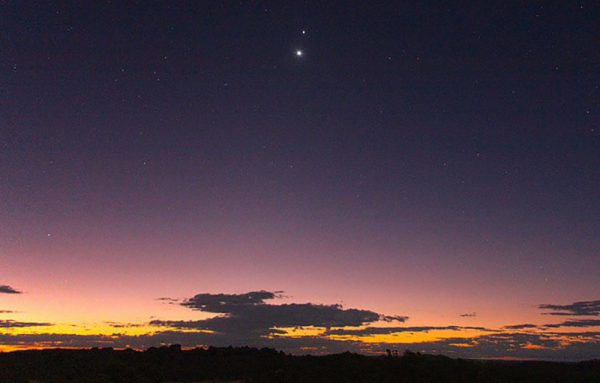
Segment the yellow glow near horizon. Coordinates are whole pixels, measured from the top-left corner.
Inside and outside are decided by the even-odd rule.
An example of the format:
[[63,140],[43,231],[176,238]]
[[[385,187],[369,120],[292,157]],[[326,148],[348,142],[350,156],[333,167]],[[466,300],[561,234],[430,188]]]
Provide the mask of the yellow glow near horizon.
[[[33,334],[58,334],[81,335],[88,335],[111,336],[115,335],[130,336],[136,336],[147,335],[176,329],[162,326],[155,326],[147,324],[121,325],[116,326],[110,323],[95,323],[93,324],[53,324],[48,326],[22,327],[7,328],[2,330],[0,334],[20,335]],[[178,332],[191,332],[212,333],[211,331],[205,330],[183,329],[177,329]]]
[[[359,343],[367,347],[377,344],[415,344],[440,341],[447,339],[458,339],[450,345],[457,347],[472,347],[477,344],[477,337],[493,334],[501,334],[506,331],[486,331],[471,329],[434,329],[426,331],[415,331],[403,330],[386,334],[359,334],[365,327],[345,327],[327,329],[323,327],[305,326],[301,327],[273,327],[274,333],[266,338],[318,338],[339,341],[350,341]],[[45,334],[106,337],[108,347],[112,337],[116,339],[121,336],[138,336],[153,335],[161,332],[170,331],[198,333],[214,333],[214,331],[177,328],[151,325],[146,322],[136,323],[124,323],[101,322],[97,323],[61,323],[44,326],[20,327],[5,328],[0,331],[0,335],[41,335]],[[592,334],[571,333],[564,331],[524,331],[522,332],[542,335],[546,339],[552,339],[560,342],[561,348],[575,343],[583,343],[599,341],[600,335]],[[34,342],[27,344],[0,345],[0,351],[5,352],[25,349],[62,348],[74,348],[69,346],[64,346],[59,342]],[[523,349],[541,349],[546,347],[531,343],[519,345]],[[340,335],[335,335],[335,330],[348,330],[350,334]],[[385,323],[373,327],[381,328],[395,327]]]
[[[418,343],[438,341],[443,339],[454,338],[473,338],[491,333],[490,331],[472,330],[440,330],[418,331],[405,331],[386,334],[358,335],[330,335],[326,334],[327,328],[319,327],[305,326],[307,327],[283,328],[275,328],[275,330],[283,331],[286,333],[273,335],[273,337],[288,337],[292,338],[311,337],[323,337],[328,339],[344,341],[354,341],[368,344],[373,343],[386,343],[390,344],[397,343]],[[361,328],[351,328],[357,330]]]
[[405,343],[417,343],[432,342],[450,338],[470,338],[488,334],[491,332],[476,330],[430,330],[428,331],[422,331],[412,332],[408,331],[404,332],[399,332],[387,334],[376,334],[360,336],[354,335],[332,335],[327,337],[334,340],[339,340],[356,341],[364,343],[400,344]]
[[273,330],[280,331],[284,331],[284,334],[277,334],[270,337],[278,337],[276,336],[294,338],[321,336],[327,329],[321,327],[305,326],[302,327],[294,327],[290,328],[278,327],[273,328]]

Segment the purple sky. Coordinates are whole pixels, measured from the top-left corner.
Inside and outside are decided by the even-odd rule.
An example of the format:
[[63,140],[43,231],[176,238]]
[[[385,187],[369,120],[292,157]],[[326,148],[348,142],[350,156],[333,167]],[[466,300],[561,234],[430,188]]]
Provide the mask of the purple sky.
[[[205,4],[156,2],[150,5],[97,3],[72,5],[9,3],[0,10],[4,28],[0,58],[0,325],[0,348],[104,345],[145,347],[162,343],[193,345],[264,345],[294,352],[377,351],[397,347],[458,356],[587,359],[600,355],[600,127],[600,77],[597,70],[600,7],[587,3],[499,2],[457,7],[424,2],[417,6],[386,2],[377,7],[341,2],[311,3],[254,2]],[[194,297],[223,299],[224,312],[192,304]],[[250,302],[227,305],[250,296]]]

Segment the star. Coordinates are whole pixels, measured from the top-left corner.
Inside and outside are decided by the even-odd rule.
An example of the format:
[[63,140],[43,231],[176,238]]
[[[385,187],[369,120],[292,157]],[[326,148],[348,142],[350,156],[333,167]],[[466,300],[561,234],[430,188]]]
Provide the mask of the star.
[[296,50],[295,54],[297,55],[295,56],[301,57],[303,55],[303,51],[301,50]]

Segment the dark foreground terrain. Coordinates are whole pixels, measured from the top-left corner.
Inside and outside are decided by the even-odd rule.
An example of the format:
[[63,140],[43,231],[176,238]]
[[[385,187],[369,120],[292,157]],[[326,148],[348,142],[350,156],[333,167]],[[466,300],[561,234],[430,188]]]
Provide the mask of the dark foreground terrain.
[[19,382],[287,382],[317,383],[321,382],[487,382],[600,382],[600,360],[576,363],[484,361],[453,359],[441,356],[420,355],[408,352],[398,357],[371,357],[348,353],[324,356],[292,356],[270,349],[236,348],[214,348],[183,351],[177,346],[152,348],[144,352],[129,350],[116,351],[111,349],[26,351],[6,353],[0,353],[0,383]]

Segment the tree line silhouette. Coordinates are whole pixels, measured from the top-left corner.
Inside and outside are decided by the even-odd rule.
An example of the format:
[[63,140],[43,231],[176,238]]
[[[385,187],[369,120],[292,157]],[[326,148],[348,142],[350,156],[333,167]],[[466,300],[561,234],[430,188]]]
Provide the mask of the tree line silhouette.
[[456,359],[443,356],[426,355],[408,351],[402,354],[390,351],[383,356],[369,356],[347,353],[318,356],[296,356],[266,348],[235,347],[182,350],[179,345],[151,348],[143,351],[100,348],[71,350],[65,349],[34,350],[0,353],[0,382],[6,383],[63,382],[99,383],[118,382],[222,382],[233,381],[248,382],[307,383],[336,382],[369,383],[380,382],[384,383],[483,382],[497,383],[512,382],[590,382],[600,382],[600,360],[572,363],[524,361],[495,361]]

